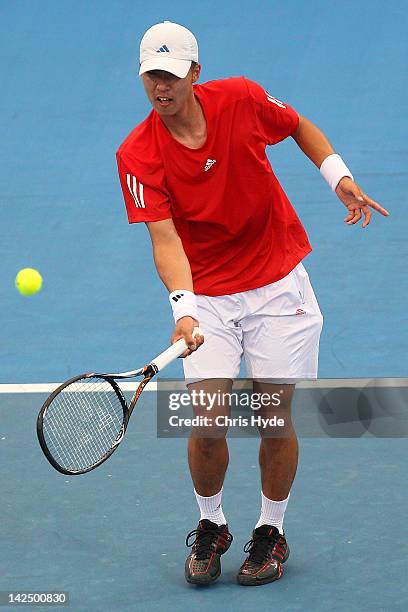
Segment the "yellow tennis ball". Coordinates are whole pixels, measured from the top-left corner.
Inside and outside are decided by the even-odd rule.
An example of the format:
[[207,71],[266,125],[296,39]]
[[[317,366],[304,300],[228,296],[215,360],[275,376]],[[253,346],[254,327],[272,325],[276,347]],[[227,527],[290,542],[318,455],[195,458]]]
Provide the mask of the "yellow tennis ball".
[[25,296],[29,296],[34,294],[41,290],[42,284],[42,277],[40,273],[35,269],[29,268],[24,268],[18,272],[15,281],[15,285],[17,289],[21,294]]

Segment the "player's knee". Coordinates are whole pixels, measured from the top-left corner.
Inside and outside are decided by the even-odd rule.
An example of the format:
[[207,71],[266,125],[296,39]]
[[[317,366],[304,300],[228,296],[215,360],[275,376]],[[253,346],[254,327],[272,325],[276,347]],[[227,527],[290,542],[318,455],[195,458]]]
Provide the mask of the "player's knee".
[[225,444],[225,435],[217,437],[192,437],[193,441],[196,451],[203,455],[212,455],[217,448]]
[[296,446],[298,443],[296,433],[293,429],[288,429],[284,432],[281,432],[280,435],[277,435],[276,431],[272,432],[265,432],[261,433],[261,451],[264,451],[268,453],[268,455],[275,454],[279,455],[282,451],[288,447]]

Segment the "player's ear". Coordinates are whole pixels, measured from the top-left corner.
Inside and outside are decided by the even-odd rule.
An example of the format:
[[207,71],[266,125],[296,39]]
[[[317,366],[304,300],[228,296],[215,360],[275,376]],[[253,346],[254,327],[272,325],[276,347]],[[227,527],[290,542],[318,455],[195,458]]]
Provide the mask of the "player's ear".
[[199,64],[194,64],[192,70],[192,82],[195,83],[199,78],[201,69],[201,65]]

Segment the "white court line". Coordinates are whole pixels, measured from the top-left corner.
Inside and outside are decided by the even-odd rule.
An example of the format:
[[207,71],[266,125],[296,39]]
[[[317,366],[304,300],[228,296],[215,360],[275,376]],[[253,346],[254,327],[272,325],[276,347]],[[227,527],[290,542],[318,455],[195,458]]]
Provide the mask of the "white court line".
[[[369,385],[377,387],[408,387],[408,378],[371,378],[349,379],[336,378],[334,379],[320,379],[313,381],[305,381],[297,383],[296,388],[301,389],[326,388],[363,388]],[[50,393],[63,383],[37,383],[17,384],[0,384],[0,394],[37,393]],[[186,389],[184,382],[182,380],[172,381],[166,379],[158,383],[150,381],[144,390],[151,391],[157,391],[158,385],[161,390],[169,389],[167,390]],[[137,387],[140,381],[132,382],[120,382],[119,385],[123,391],[134,391]],[[245,378],[242,382],[236,381],[233,388],[250,388],[249,383]]]

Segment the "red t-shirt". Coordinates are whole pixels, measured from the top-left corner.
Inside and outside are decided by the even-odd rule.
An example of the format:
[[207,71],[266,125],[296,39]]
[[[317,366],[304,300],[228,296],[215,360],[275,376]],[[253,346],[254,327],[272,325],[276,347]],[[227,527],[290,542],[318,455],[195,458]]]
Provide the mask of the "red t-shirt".
[[269,95],[261,86],[241,76],[193,86],[194,92],[202,107],[207,122],[207,140],[200,149],[190,149],[174,139],[156,112],[152,110],[148,117],[130,133],[117,152],[119,174],[130,223],[162,220],[172,218],[191,266],[195,293],[213,296],[230,294],[257,288],[279,280],[288,274],[311,250],[305,230],[273,172],[265,151],[266,146],[277,143],[292,134],[298,127],[299,117],[292,108]]

